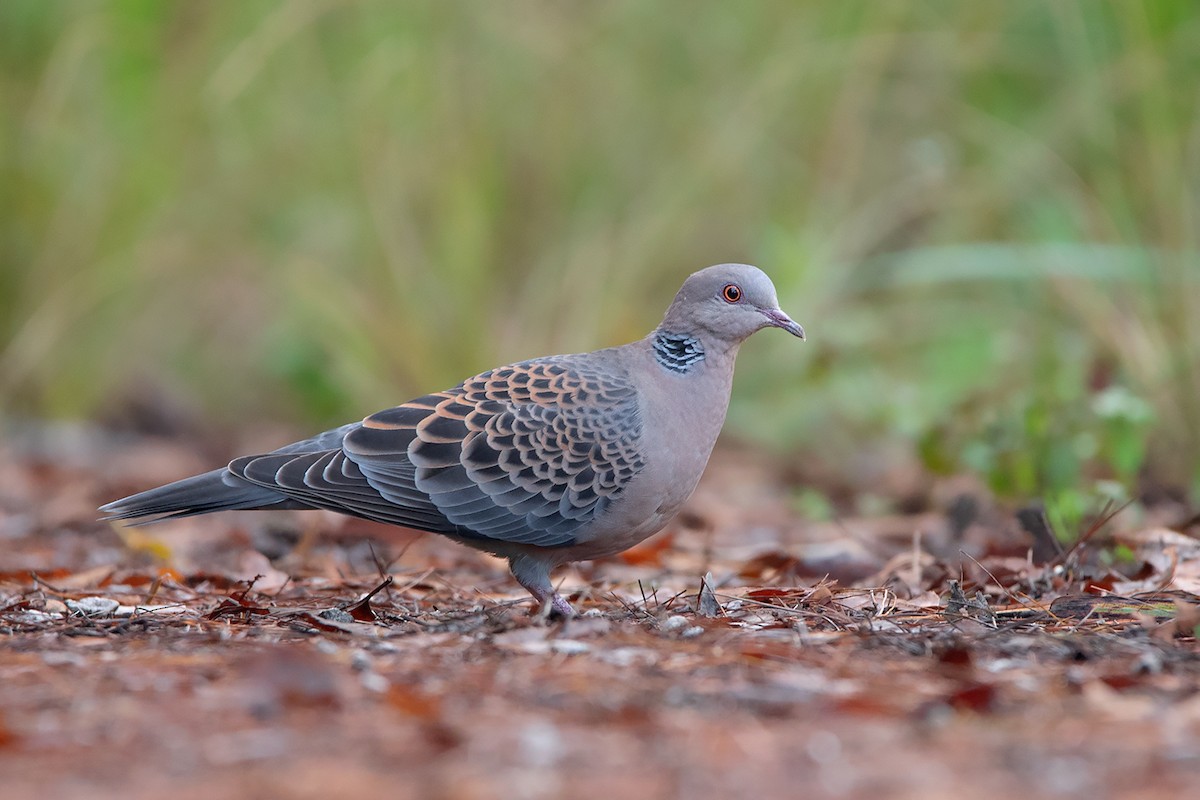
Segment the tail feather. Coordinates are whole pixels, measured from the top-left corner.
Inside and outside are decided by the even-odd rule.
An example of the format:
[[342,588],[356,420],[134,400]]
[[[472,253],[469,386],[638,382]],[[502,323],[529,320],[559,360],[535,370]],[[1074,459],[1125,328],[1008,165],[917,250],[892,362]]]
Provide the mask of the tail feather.
[[100,508],[105,520],[133,520],[133,525],[142,525],[165,520],[229,510],[288,509],[312,508],[280,493],[248,482],[233,475],[224,467],[117,500]]

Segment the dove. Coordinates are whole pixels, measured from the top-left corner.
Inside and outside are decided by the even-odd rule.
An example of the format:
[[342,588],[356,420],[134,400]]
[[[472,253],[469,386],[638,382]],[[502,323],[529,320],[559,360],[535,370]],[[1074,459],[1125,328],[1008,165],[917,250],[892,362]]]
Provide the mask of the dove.
[[693,492],[705,468],[726,416],[739,345],[762,328],[779,328],[803,340],[804,328],[781,310],[772,280],[756,266],[720,263],[688,276],[656,329],[639,341],[592,352],[537,358],[487,370],[445,391],[432,393],[268,453],[236,457],[227,466],[114,501],[99,508],[106,518],[140,524],[229,510],[321,509],[438,534],[508,560],[513,577],[535,598],[544,613],[571,617],[574,610],[551,584],[551,571],[565,563],[616,555],[664,528]]

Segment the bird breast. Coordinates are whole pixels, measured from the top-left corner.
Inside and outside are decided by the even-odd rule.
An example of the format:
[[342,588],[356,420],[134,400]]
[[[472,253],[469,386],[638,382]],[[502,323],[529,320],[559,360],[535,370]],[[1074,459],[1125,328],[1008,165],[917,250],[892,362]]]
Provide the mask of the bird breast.
[[[702,370],[641,383],[644,388],[639,399],[642,412],[644,468],[606,515],[579,532],[571,558],[591,558],[614,554],[634,545],[663,528],[692,494],[705,468],[725,418],[731,389],[732,359],[726,364],[717,359],[709,359]],[[662,369],[659,365],[651,363],[653,369]]]

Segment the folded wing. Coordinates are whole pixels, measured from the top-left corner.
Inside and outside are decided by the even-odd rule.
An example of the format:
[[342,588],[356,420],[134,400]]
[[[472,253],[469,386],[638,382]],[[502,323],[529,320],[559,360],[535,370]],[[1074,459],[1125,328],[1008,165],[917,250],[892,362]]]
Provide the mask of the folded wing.
[[296,453],[284,451],[234,460],[228,468],[234,475],[307,504],[384,522],[465,537],[544,546],[571,545],[575,532],[615,501],[644,464],[641,446],[641,422],[635,389],[620,371],[576,363],[568,356],[526,362],[486,372],[449,391],[430,395],[376,414],[342,430],[341,447],[319,452]]

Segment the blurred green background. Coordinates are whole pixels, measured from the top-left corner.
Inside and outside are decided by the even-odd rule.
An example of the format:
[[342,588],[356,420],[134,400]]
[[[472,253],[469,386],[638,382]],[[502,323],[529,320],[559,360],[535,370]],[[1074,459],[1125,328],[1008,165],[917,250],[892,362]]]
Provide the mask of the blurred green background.
[[965,3],[959,2],[479,2],[211,2],[3,0],[0,18],[0,399],[8,417],[111,417],[142,396],[227,428],[269,421],[303,430],[350,420],[505,361],[625,342],[650,331],[686,273],[723,260],[756,262],[775,278],[783,304],[810,332],[806,345],[768,331],[744,348],[728,431],[802,460],[860,474],[887,451],[913,453],[933,472],[971,471],[1014,497],[1146,483],[1195,491],[1200,463],[1200,264],[1200,7],[1192,0]]

